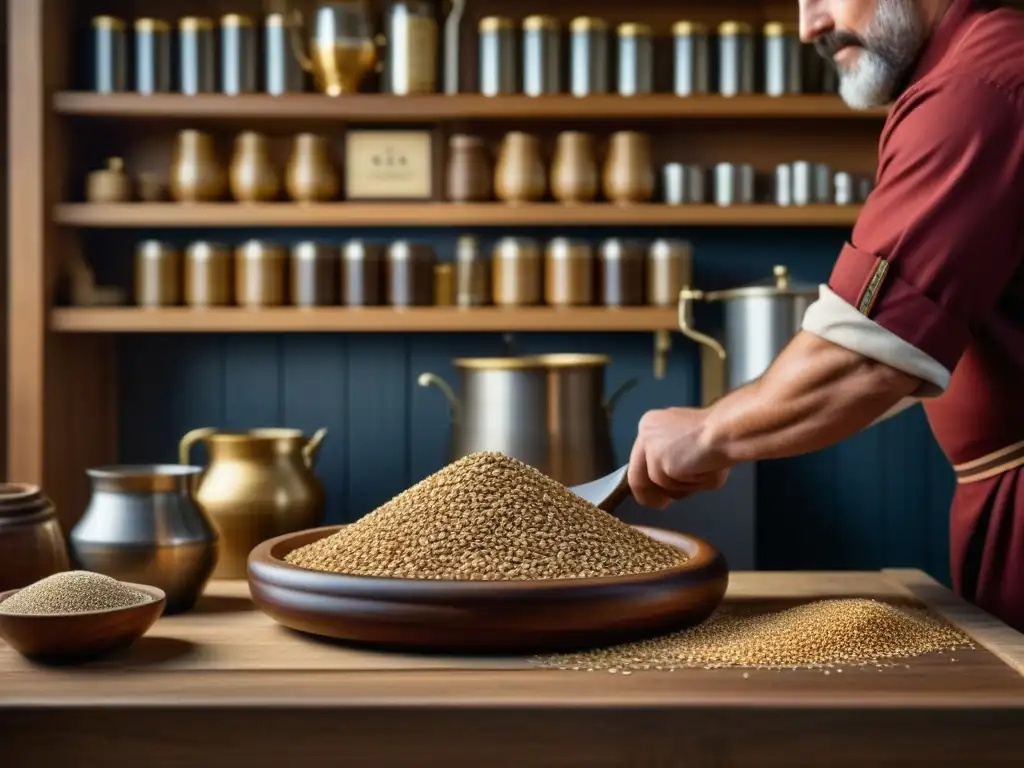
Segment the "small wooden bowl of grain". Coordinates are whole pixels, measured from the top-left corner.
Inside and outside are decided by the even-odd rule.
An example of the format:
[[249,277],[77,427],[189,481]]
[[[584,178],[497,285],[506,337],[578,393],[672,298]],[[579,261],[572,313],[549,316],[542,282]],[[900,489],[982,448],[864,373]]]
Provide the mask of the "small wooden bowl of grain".
[[[45,583],[78,573],[82,579],[87,572],[66,572],[57,574],[27,587],[0,593],[0,638],[26,658],[44,664],[72,664],[86,662],[129,647],[144,635],[162,615],[166,602],[166,594],[157,587],[111,580],[120,592],[120,599],[93,602],[92,605],[118,604],[104,609],[67,612],[54,612],[54,606],[60,595],[43,595],[43,601],[11,600],[21,593],[29,595],[29,590],[39,590]],[[91,577],[106,579],[98,574],[87,574]],[[17,604],[12,611],[10,601]]]

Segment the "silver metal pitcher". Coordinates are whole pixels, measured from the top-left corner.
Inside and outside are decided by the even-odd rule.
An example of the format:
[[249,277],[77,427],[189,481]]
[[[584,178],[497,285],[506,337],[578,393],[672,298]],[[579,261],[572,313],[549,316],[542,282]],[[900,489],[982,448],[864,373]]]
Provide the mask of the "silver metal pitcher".
[[[702,399],[704,405],[708,405],[726,393],[760,377],[800,329],[805,312],[818,295],[818,286],[792,282],[786,266],[774,266],[772,278],[752,285],[712,293],[683,287],[679,295],[679,324],[682,332],[702,346]],[[725,302],[725,331],[722,342],[693,328],[692,303],[699,300]]]
[[108,466],[86,470],[92,486],[90,502],[82,518],[70,533],[71,552],[80,567],[124,581],[158,587],[167,593],[166,614],[191,610],[216,566],[219,545],[217,532],[191,496],[194,479],[203,471],[199,467],[176,465]]
[[611,439],[610,420],[620,398],[637,384],[636,378],[625,382],[606,401],[604,397],[604,373],[610,359],[603,355],[558,354],[523,357],[458,359],[453,362],[460,372],[462,398],[440,376],[423,372],[418,379],[419,386],[437,386],[448,400],[452,410],[451,461],[479,451],[497,451],[531,465],[567,486],[588,482],[609,473],[617,466]]

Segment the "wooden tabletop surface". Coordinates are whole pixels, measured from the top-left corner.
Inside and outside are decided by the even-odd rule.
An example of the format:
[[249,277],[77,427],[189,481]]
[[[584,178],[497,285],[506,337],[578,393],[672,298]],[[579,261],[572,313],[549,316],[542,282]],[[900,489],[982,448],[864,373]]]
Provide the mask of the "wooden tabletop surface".
[[[716,753],[744,766],[741,750],[763,763],[765,745],[793,738],[777,720],[791,712],[825,738],[829,724],[860,722],[866,733],[930,734],[928,749],[948,758],[958,754],[950,736],[984,739],[984,750],[972,745],[971,758],[979,766],[1024,730],[1024,637],[959,599],[920,571],[808,573],[732,573],[727,600],[775,603],[829,597],[856,596],[921,601],[968,632],[979,647],[913,659],[890,667],[850,667],[827,675],[821,670],[691,670],[636,672],[631,675],[536,669],[528,658],[481,658],[398,655],[353,649],[320,641],[280,627],[252,607],[245,582],[214,582],[196,611],[163,619],[131,650],[120,657],[73,669],[39,669],[0,644],[0,711],[0,744],[9,735],[31,745],[33,758],[53,750],[56,766],[79,737],[83,748],[103,730],[102,712],[111,713],[110,726],[159,714],[161,724],[176,710],[189,729],[206,728],[212,716],[223,734],[236,727],[247,745],[262,742],[258,727],[251,733],[253,712],[275,713],[276,722],[296,717],[303,728],[323,716],[363,725],[347,737],[353,746],[384,722],[420,729],[420,741],[451,751],[451,729],[472,728],[464,737],[472,743],[488,731],[486,718],[500,712],[515,722],[533,711],[538,718],[517,725],[522,733],[560,723],[589,745],[613,736],[583,722],[590,715],[605,723],[642,716],[644,730],[669,722],[704,723],[703,740],[726,723],[746,733],[764,732],[764,744],[722,748]],[[407,765],[408,753],[400,750],[392,762],[383,759],[378,738],[372,751],[365,743],[363,765]],[[596,766],[626,764],[618,760],[604,761],[611,746],[587,753],[589,762],[549,763]],[[514,742],[495,764],[534,764]],[[60,716],[65,737],[53,743],[35,734],[49,727]],[[849,752],[860,760],[879,759],[866,742]],[[194,759],[182,750],[188,739],[173,739],[173,760]],[[803,765],[791,744],[781,764]],[[262,755],[273,753],[273,742],[258,749]],[[415,720],[397,719],[416,711]],[[451,754],[447,764],[461,764]]]

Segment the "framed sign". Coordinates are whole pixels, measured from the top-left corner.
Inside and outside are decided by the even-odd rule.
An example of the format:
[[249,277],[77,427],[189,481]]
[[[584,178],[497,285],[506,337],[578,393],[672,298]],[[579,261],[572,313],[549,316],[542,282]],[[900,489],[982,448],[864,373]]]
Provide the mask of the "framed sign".
[[376,130],[359,130],[346,132],[345,171],[345,199],[350,200],[431,200],[433,193],[432,132],[423,130],[390,131]]

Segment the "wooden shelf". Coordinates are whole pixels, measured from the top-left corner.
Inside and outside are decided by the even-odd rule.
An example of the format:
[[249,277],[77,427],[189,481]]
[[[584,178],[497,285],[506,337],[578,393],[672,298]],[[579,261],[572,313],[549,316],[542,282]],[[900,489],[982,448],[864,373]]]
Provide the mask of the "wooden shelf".
[[99,308],[57,308],[51,312],[51,329],[60,332],[94,333],[215,332],[353,332],[361,333],[402,332],[650,332],[677,329],[676,308],[638,307],[615,309],[600,307],[557,309],[545,307],[519,309],[427,307],[401,310],[389,307],[356,308],[336,307],[305,309],[290,307],[256,310],[233,308],[200,309],[184,308],[143,309],[135,307]]
[[65,226],[110,228],[177,227],[346,227],[414,226],[419,227],[558,226],[853,226],[860,206],[830,206],[780,207],[768,204],[730,207],[650,204],[623,206],[609,204],[567,205],[548,203],[509,205],[498,203],[466,204],[434,203],[332,203],[308,205],[289,203],[250,204],[224,203],[202,204],[94,204],[75,203],[57,205],[54,215],[57,223]]
[[454,96],[436,95],[402,96],[359,94],[334,98],[316,94],[226,96],[217,94],[190,96],[175,94],[98,94],[87,92],[60,92],[54,96],[54,108],[60,114],[91,117],[153,119],[186,118],[190,120],[203,119],[302,121],[417,123],[457,120],[616,120],[703,118],[771,119],[775,118],[869,120],[884,119],[886,109],[861,111],[849,109],[837,95],[825,94],[777,97],[758,95],[735,97],[708,96],[683,98],[668,94],[633,97],[606,95],[578,98],[567,95],[537,97],[517,96],[489,97],[472,94]]

